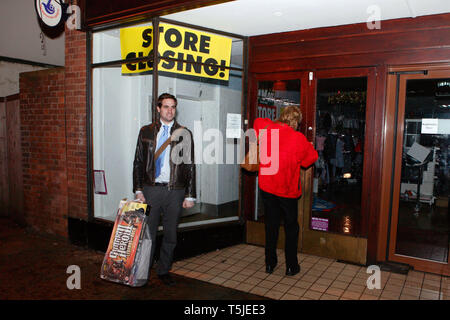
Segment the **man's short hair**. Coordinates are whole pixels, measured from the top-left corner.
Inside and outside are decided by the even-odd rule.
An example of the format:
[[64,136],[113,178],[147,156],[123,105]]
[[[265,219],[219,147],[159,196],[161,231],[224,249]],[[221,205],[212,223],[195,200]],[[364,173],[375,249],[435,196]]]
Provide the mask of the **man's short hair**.
[[175,103],[175,108],[177,105],[177,100],[175,96],[171,94],[167,93],[163,93],[158,97],[157,106],[160,107],[162,106],[162,101],[165,99],[173,99]]

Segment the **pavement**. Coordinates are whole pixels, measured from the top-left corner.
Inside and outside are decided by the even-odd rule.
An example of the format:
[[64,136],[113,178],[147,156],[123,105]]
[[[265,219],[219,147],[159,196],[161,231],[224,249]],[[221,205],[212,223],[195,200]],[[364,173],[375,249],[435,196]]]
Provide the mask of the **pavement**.
[[[65,239],[46,234],[39,234],[27,228],[21,227],[9,218],[0,217],[0,300],[127,300],[252,300],[268,300],[264,297],[174,274],[175,286],[165,286],[152,271],[148,284],[144,287],[134,288],[100,279],[100,272],[104,253],[71,244]],[[73,277],[75,273],[69,266],[78,266],[81,276],[79,289],[75,288],[69,289],[75,282]]]
[[[385,312],[381,301],[280,301],[257,295],[174,274],[176,286],[166,286],[156,276],[152,270],[148,284],[144,287],[134,288],[101,279],[99,273],[105,253],[70,244],[68,240],[45,234],[39,234],[29,229],[21,227],[9,219],[0,217],[0,307],[4,314],[18,317],[34,315],[49,317],[96,317],[132,318],[164,315],[167,319],[221,319],[276,319],[291,316],[301,310],[302,314],[313,314],[319,312],[321,316],[335,317],[337,310],[342,308],[352,315],[360,317],[362,313],[352,312],[357,308],[363,307],[375,314],[383,316]],[[402,308],[402,315],[417,313],[422,306],[413,300],[406,308]],[[70,284],[74,285],[72,266],[78,266],[80,271],[80,288],[69,289]],[[434,312],[441,308],[444,315],[448,308],[446,304],[432,304]]]

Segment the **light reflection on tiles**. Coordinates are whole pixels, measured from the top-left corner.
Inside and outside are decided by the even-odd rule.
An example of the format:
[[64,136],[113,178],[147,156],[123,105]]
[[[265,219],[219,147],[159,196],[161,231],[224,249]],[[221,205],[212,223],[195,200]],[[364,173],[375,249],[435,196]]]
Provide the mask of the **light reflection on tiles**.
[[448,277],[416,271],[409,271],[408,275],[381,271],[381,289],[368,289],[367,280],[369,276],[366,272],[366,267],[343,263],[332,259],[299,253],[298,257],[302,269],[300,273],[294,276],[285,276],[284,251],[277,249],[279,263],[272,274],[265,273],[264,254],[264,248],[255,245],[241,244],[175,262],[173,266],[172,272],[179,275],[266,297],[271,299],[282,300],[303,300],[307,299],[320,300],[450,300],[450,281]]

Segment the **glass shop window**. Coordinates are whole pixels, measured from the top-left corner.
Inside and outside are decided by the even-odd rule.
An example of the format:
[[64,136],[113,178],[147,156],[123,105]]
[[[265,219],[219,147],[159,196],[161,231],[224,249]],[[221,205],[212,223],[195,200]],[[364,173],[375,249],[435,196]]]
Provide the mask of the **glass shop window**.
[[[152,42],[152,23],[147,23],[134,26],[98,32],[93,34],[92,105],[93,147],[94,171],[106,180],[106,191],[94,193],[94,217],[114,221],[119,201],[124,198],[132,199],[132,171],[137,137],[141,127],[152,122],[156,114],[153,104],[154,96],[166,92],[175,95],[178,101],[176,121],[191,130],[194,136],[197,193],[196,204],[193,208],[183,211],[179,227],[184,227],[202,224],[237,220],[239,211],[239,139],[228,132],[231,119],[241,121],[243,62],[243,40],[165,23],[160,23],[158,77],[153,79]],[[117,64],[118,60],[148,57],[145,61]],[[152,93],[153,80],[157,80],[158,93]]]

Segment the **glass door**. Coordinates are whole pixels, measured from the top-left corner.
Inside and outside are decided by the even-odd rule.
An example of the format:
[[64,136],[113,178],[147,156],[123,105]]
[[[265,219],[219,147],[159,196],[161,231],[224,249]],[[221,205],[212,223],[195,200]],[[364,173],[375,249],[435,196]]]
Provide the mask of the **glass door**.
[[423,70],[418,72],[397,73],[398,83],[398,125],[396,135],[395,161],[391,231],[391,237],[389,255],[390,260],[406,263],[419,270],[449,275],[449,240],[450,224],[449,220],[450,186],[450,174],[449,170],[450,150],[450,70]]
[[[254,119],[259,118],[268,118],[275,121],[279,116],[281,112],[286,106],[293,105],[299,106],[303,113],[305,113],[305,96],[302,94],[307,83],[306,73],[302,72],[287,72],[285,73],[277,73],[258,75],[254,76],[250,83],[250,93],[249,124],[248,128],[252,128]],[[258,186],[258,174],[242,170],[244,187],[243,206],[247,227],[247,242],[264,246],[265,241],[264,228],[264,208]],[[284,244],[284,232],[280,232],[279,241],[279,245]],[[301,125],[300,129],[304,134],[306,125]]]
[[[264,80],[258,81],[257,111],[255,116],[258,118],[267,118],[273,121],[279,118],[282,110],[286,107],[292,105],[300,107],[301,81],[300,79],[294,79],[292,80]],[[256,177],[255,196],[255,215],[254,217],[255,221],[264,221],[264,208],[261,197],[259,197],[258,184],[258,177]]]
[[308,135],[313,138],[314,145],[319,154],[319,158],[314,165],[311,177],[305,172],[304,183],[311,186],[303,193],[304,209],[302,252],[363,264],[367,262],[367,230],[369,198],[371,157],[374,147],[372,142],[373,136],[375,73],[374,68],[356,68],[354,69],[341,69],[321,71],[310,75],[311,82],[308,107]]

